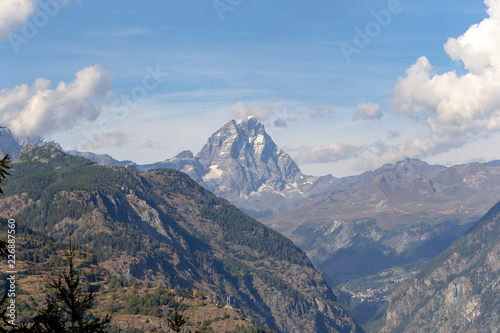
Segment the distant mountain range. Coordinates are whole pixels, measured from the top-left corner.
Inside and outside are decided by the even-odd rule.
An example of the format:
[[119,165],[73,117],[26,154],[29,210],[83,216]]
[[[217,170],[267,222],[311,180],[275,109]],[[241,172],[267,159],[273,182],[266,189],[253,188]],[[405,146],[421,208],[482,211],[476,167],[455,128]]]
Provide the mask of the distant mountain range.
[[322,272],[330,286],[338,286],[356,299],[365,301],[360,304],[350,302],[354,307],[348,307],[355,319],[362,323],[381,305],[395,287],[420,269],[424,263],[434,258],[459,237],[493,205],[500,199],[500,168],[494,163],[481,164],[477,163],[448,167],[430,165],[418,160],[406,159],[399,162],[385,165],[379,169],[343,179],[339,188],[318,197],[309,199],[296,208],[284,214],[261,220],[266,224],[286,235],[304,250]]
[[[368,320],[398,284],[409,278],[408,274],[398,275],[400,271],[416,273],[426,262],[432,259],[458,238],[481,216],[500,199],[500,161],[452,166],[430,165],[422,161],[408,158],[356,176],[338,178],[328,175],[319,177],[304,175],[290,156],[275,144],[261,123],[254,118],[243,120],[231,120],[211,136],[200,152],[195,155],[189,151],[182,152],[173,158],[147,165],[136,164],[131,161],[118,161],[107,155],[71,151],[70,154],[81,156],[106,166],[123,166],[145,172],[161,168],[172,168],[184,172],[199,184],[234,204],[243,211],[290,238],[305,251],[333,288],[339,285],[346,298],[341,298],[360,322]],[[0,140],[10,141],[8,135],[1,135]],[[361,303],[352,303],[350,299],[365,300]],[[371,296],[367,298],[366,290],[371,290]],[[392,283],[387,285],[388,275]],[[39,144],[47,144],[41,139]]]
[[3,156],[8,153],[13,159],[17,158],[21,151],[23,147],[27,144],[32,144],[38,146],[42,146],[49,145],[53,146],[62,151],[62,147],[57,143],[53,141],[48,141],[42,137],[36,136],[27,136],[15,137],[12,133],[8,128],[0,128],[0,152]]

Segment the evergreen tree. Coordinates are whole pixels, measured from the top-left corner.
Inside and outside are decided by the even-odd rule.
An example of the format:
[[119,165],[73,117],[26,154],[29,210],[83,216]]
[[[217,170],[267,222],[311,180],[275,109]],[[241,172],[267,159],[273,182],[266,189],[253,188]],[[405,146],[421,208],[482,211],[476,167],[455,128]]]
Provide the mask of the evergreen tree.
[[[10,169],[10,156],[11,155],[7,154],[0,160],[0,184],[1,185],[5,179],[7,175],[11,175],[7,172],[7,169]],[[0,240],[0,257],[3,258],[7,258],[8,254],[8,251],[7,242]],[[2,189],[0,185],[0,187],[0,194],[4,194]]]
[[166,319],[168,323],[170,329],[174,332],[181,332],[183,326],[184,326],[188,319],[181,314],[182,305],[181,303],[177,303],[174,308],[174,312],[168,315],[167,315]]
[[94,317],[89,310],[93,308],[95,293],[91,288],[86,292],[82,291],[79,273],[75,273],[75,257],[77,253],[77,248],[75,244],[70,242],[69,248],[65,253],[68,266],[68,271],[60,273],[58,277],[51,280],[49,283],[54,292],[47,296],[47,306],[33,319],[34,323],[28,327],[21,327],[13,330],[13,332],[41,332],[46,333],[51,332],[70,333],[96,333],[105,332],[111,320],[111,315],[107,314],[104,318]]
[[[7,170],[10,169],[10,165],[9,167],[10,161],[10,156],[11,155],[7,154],[0,160],[0,185],[1,185],[6,178],[6,176],[10,175]],[[3,191],[0,186],[0,195],[1,194],[3,194]]]

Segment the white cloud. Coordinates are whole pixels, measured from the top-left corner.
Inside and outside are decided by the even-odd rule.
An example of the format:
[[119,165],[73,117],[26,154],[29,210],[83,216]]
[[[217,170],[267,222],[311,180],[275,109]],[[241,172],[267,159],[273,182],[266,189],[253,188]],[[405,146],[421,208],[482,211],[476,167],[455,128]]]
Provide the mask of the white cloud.
[[379,119],[383,116],[380,105],[375,103],[366,102],[363,100],[359,102],[356,108],[357,111],[353,117],[353,120],[372,120]]
[[250,105],[240,101],[232,106],[231,111],[235,119],[246,119],[253,116],[260,120],[264,120],[268,118],[273,110],[271,106],[267,105],[260,104],[256,104]]
[[0,3],[0,38],[4,39],[8,37],[10,33],[18,29],[21,25],[25,23],[31,15],[33,15],[37,5],[37,0],[2,0]]
[[378,142],[366,148],[364,157],[354,166],[354,169],[362,171],[378,168],[384,164],[402,160],[407,157],[421,159],[427,156],[442,153],[463,145],[467,142],[464,137],[434,136],[427,137],[420,137],[414,140],[405,142],[398,145],[388,145],[382,142]]
[[486,0],[489,17],[477,24],[473,25],[462,35],[457,38],[449,38],[443,48],[451,59],[462,63],[467,72],[462,75],[452,71],[439,74],[426,57],[419,58],[406,72],[406,76],[399,79],[389,100],[389,105],[394,114],[404,115],[422,122],[428,126],[429,134],[392,146],[372,146],[372,158],[363,161],[361,165],[365,167],[385,162],[392,162],[408,156],[421,158],[442,153],[466,145],[482,135],[500,131],[500,0]]
[[317,146],[309,147],[300,152],[294,159],[299,163],[309,164],[310,163],[325,163],[336,162],[342,160],[349,159],[356,156],[358,154],[365,148],[361,146],[356,146],[345,144],[335,144],[337,145],[323,146]]
[[110,89],[113,75],[97,66],[91,66],[83,69],[76,74],[75,80],[69,83],[60,82],[55,89],[50,89],[51,83],[48,79],[38,78],[31,87],[25,84],[9,89],[0,90],[0,124],[9,128],[15,135],[45,135],[60,130],[73,128],[79,122],[83,120],[93,121],[101,114],[101,106],[99,99],[109,98],[111,94]]
[[289,106],[289,102],[283,100],[279,98],[273,98],[253,104],[248,104],[240,101],[232,106],[231,111],[235,119],[247,119],[250,117],[255,117],[260,121],[265,124],[266,128],[271,131],[287,127],[289,122],[296,119],[292,115]]

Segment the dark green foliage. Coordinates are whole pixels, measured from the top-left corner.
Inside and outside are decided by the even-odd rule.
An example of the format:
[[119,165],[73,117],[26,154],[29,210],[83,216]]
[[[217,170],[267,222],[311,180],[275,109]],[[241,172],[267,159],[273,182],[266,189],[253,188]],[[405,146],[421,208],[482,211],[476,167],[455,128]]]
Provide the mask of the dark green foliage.
[[112,317],[108,314],[103,318],[99,318],[92,315],[89,310],[93,307],[95,295],[94,291],[90,289],[86,292],[82,291],[80,275],[75,272],[74,261],[77,253],[77,249],[75,245],[71,244],[65,254],[68,266],[68,271],[62,273],[56,278],[52,279],[49,283],[50,287],[53,289],[53,293],[47,295],[47,306],[33,320],[34,324],[20,328],[16,331],[23,332],[82,332],[94,333],[105,332]]
[[[7,154],[0,160],[0,194],[3,194],[3,190],[2,190],[1,186],[7,175],[10,175],[7,170],[11,168],[9,167],[10,161],[10,156],[11,155]],[[9,254],[7,245],[8,245],[6,241],[0,240],[0,258],[7,258],[8,254]]]
[[201,213],[203,217],[214,221],[224,230],[223,243],[245,246],[257,251],[261,254],[259,259],[272,257],[280,260],[284,260],[294,264],[311,265],[305,254],[289,240],[285,237],[258,222],[252,218],[244,214],[234,206],[230,204],[225,200],[210,194],[200,198],[198,201],[202,206]]
[[168,324],[170,329],[174,332],[181,332],[183,331],[183,327],[186,323],[188,319],[188,318],[182,315],[181,312],[183,310],[183,306],[181,303],[177,303],[174,307],[173,312],[169,314],[165,318]]
[[177,304],[174,299],[175,293],[170,293],[164,288],[159,288],[153,293],[149,293],[141,296],[137,295],[132,297],[128,299],[128,306],[126,311],[130,314],[135,314],[148,315],[158,317],[164,317],[164,314],[160,307],[166,306],[172,309]]
[[[1,186],[4,180],[5,180],[7,175],[10,175],[7,170],[10,169],[10,165],[9,167],[10,161],[10,156],[11,155],[7,154],[0,160],[0,184]],[[3,191],[0,185],[0,194],[3,194]]]
[[[167,288],[194,286],[193,281],[203,281],[216,293],[225,294],[230,287],[241,307],[256,308],[249,296],[271,288],[299,302],[305,301],[304,295],[275,273],[278,267],[266,268],[265,262],[285,268],[289,264],[313,267],[305,254],[288,239],[244,214],[225,200],[218,198],[197,184],[186,175],[174,170],[163,169],[145,173],[123,168],[110,168],[96,165],[85,160],[67,155],[50,148],[33,148],[20,156],[13,165],[13,173],[4,186],[10,193],[19,195],[14,200],[23,200],[20,212],[14,218],[40,232],[47,233],[61,242],[71,235],[81,245],[89,246],[94,265],[104,261],[112,265],[128,265],[127,277],[147,281],[160,277]],[[142,315],[165,316],[163,308],[172,306],[170,296],[155,293],[142,296],[132,296],[115,308],[109,306],[108,310]],[[62,258],[46,250],[38,252],[22,251],[23,260],[42,262],[49,267],[60,267]],[[109,285],[102,291],[116,293],[131,281],[109,276]],[[143,218],[155,209],[155,221]],[[85,276],[87,282],[93,282],[97,276]],[[270,327],[275,327],[272,321],[266,322]],[[35,274],[28,267],[28,274]]]

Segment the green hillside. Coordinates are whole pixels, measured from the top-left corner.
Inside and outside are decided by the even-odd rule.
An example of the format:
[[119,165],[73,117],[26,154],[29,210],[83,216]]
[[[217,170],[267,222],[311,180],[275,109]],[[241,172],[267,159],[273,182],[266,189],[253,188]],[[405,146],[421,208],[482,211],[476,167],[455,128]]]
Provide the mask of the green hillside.
[[256,324],[262,324],[278,331],[289,332],[299,329],[303,332],[356,331],[356,326],[335,301],[335,297],[304,254],[289,240],[242,213],[228,202],[213,195],[181,172],[165,169],[142,173],[130,169],[102,167],[81,158],[67,155],[51,147],[26,146],[17,160],[12,163],[12,171],[3,188],[6,195],[0,199],[0,206],[3,218],[15,218],[17,222],[58,241],[67,241],[71,238],[91,249],[98,267],[126,281],[134,280],[140,286],[150,285],[172,289],[196,289],[211,299],[223,301],[230,296],[244,317]]

